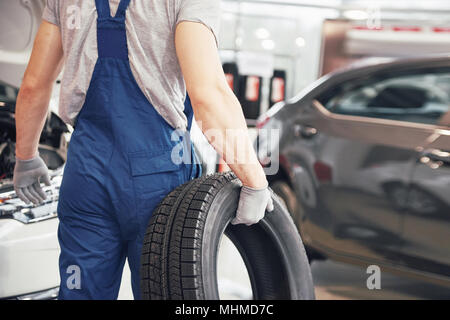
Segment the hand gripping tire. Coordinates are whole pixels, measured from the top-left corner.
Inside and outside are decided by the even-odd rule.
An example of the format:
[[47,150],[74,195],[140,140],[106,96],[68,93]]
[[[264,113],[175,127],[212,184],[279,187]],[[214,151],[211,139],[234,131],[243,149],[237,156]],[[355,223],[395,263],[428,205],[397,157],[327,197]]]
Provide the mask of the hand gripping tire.
[[221,237],[225,234],[230,238],[241,254],[249,274],[254,299],[261,300],[294,299],[314,299],[314,289],[308,260],[299,234],[289,214],[274,196],[274,212],[266,213],[266,217],[257,224],[249,227],[242,225],[233,226],[229,223],[236,213],[241,183],[232,173],[210,175],[193,180],[177,188],[166,197],[156,209],[148,227],[144,242],[141,263],[141,291],[143,300],[219,300],[216,267],[218,248]]

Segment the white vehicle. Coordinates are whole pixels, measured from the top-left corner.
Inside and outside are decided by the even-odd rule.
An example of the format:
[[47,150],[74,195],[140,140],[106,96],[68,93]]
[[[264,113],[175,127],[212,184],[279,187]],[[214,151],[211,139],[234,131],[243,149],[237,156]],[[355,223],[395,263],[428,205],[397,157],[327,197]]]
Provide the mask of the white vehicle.
[[40,141],[39,152],[51,171],[51,186],[44,189],[47,194],[47,200],[41,205],[27,205],[16,197],[12,184],[12,179],[15,159],[14,155],[15,145],[15,124],[14,117],[15,101],[18,89],[4,83],[0,82],[0,226],[0,298],[17,298],[21,299],[54,298],[58,292],[55,288],[59,285],[58,264],[59,248],[57,238],[57,230],[58,222],[56,213],[59,189],[67,148],[67,141],[70,134],[67,126],[53,113],[49,113]]

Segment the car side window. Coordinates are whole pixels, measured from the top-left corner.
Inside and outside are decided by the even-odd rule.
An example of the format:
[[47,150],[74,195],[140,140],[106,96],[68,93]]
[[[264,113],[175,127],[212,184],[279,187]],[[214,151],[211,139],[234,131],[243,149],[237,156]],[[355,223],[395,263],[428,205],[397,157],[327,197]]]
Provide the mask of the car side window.
[[334,113],[347,115],[369,117],[411,122],[444,126],[450,126],[450,70],[425,70],[427,71],[391,76],[378,75],[357,83],[347,83],[343,84],[337,94],[330,98],[325,106],[328,110]]

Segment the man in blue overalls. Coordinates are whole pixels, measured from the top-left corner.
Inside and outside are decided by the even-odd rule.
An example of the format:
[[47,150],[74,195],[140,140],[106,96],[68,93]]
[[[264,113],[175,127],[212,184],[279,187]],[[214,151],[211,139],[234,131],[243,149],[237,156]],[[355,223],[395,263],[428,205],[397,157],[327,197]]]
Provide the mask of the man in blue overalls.
[[[108,0],[48,0],[44,16],[18,98],[16,110],[17,138],[14,183],[16,192],[22,200],[38,204],[45,199],[40,183],[49,183],[47,167],[38,154],[38,144],[53,83],[64,63],[65,69],[61,92],[60,114],[65,121],[74,126],[58,203],[60,256],[60,299],[117,299],[124,262],[127,257],[131,271],[133,292],[136,299],[140,296],[139,281],[140,254],[145,230],[154,208],[174,188],[201,174],[199,165],[194,162],[195,154],[187,161],[180,163],[172,158],[173,151],[181,142],[173,139],[175,130],[186,132],[181,139],[186,153],[192,151],[188,138],[193,116],[190,101],[185,101],[187,87],[196,116],[204,131],[214,129],[222,134],[224,143],[214,145],[243,183],[237,215],[233,223],[253,224],[259,221],[272,206],[265,175],[254,154],[240,106],[227,84],[221,67],[214,35],[216,21],[219,17],[219,1],[204,0],[168,1],[111,0],[112,9]],[[243,162],[235,152],[237,141],[226,136],[228,129],[241,130],[240,142],[247,159]]]

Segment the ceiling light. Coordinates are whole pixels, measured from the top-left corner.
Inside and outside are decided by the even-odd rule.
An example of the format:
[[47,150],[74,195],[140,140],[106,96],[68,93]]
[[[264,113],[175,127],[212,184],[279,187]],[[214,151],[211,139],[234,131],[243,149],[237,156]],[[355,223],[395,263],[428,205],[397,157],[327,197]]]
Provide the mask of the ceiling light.
[[270,34],[268,30],[264,28],[258,28],[255,32],[256,37],[259,39],[268,39],[270,36]]
[[366,11],[358,10],[348,10],[343,13],[343,14],[345,18],[352,20],[367,20],[369,17],[367,12]]
[[263,48],[266,50],[273,50],[275,47],[275,42],[273,40],[267,39],[268,40],[263,40],[261,43]]
[[306,43],[304,38],[302,37],[297,37],[295,41],[297,46],[300,47],[304,47]]

